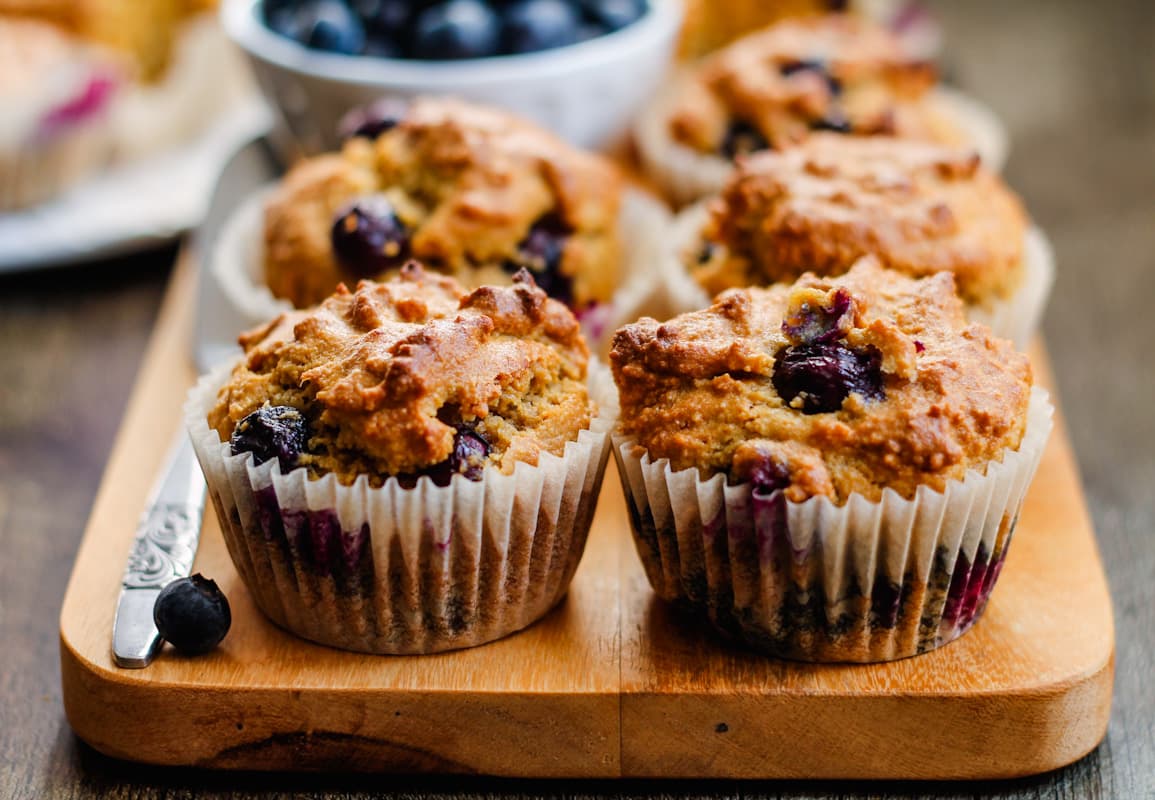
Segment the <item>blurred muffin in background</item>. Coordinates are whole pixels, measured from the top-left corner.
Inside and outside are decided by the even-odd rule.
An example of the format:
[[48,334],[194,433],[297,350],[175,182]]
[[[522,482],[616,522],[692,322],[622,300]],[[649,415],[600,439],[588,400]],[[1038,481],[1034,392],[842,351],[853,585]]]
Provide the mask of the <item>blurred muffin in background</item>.
[[[686,0],[686,18],[679,52],[683,59],[696,59],[724,46],[749,33],[790,18],[818,16],[826,13],[844,11],[864,16],[891,27],[905,39],[912,37],[920,44],[926,43],[930,51],[936,49],[933,42],[928,42],[931,24],[929,17],[914,0]],[[930,57],[934,52],[925,52]]]
[[785,21],[744,37],[683,71],[651,104],[639,119],[635,131],[640,156],[646,169],[675,203],[683,204],[720,191],[735,160],[756,151],[796,146],[817,130],[856,135],[880,135],[976,147],[971,126],[960,110],[937,94],[935,65],[913,54],[888,28],[860,15],[838,13]]
[[[194,139],[251,91],[246,66],[219,29],[213,10],[216,0],[0,0],[0,20],[7,20],[1,58],[29,63],[14,63],[0,79],[35,99],[60,99],[62,63],[71,61],[73,71],[83,62],[99,63],[101,75],[115,76],[115,93],[102,82],[100,109],[104,143],[101,148],[93,147],[92,130],[86,130],[85,158],[72,141],[65,154],[58,125],[54,127],[54,147],[49,149],[46,137],[24,130],[19,136],[13,129],[29,123],[21,115],[35,112],[35,103],[18,105],[17,124],[6,124],[0,139],[4,158],[23,163],[21,173],[28,173],[33,162],[47,174],[29,191],[25,174],[18,185],[9,168],[0,173],[0,192],[8,209],[28,207],[51,199],[102,164],[120,163],[167,150]],[[86,113],[69,112],[69,134],[78,134],[80,120],[91,128],[97,117],[92,98],[81,104]],[[48,69],[45,62],[54,59],[58,62]],[[55,48],[61,55],[48,55]]]
[[519,269],[529,268],[538,286],[580,314],[610,301],[620,277],[621,247],[619,223],[623,187],[620,172],[606,158],[576,149],[541,128],[500,110],[446,98],[426,97],[411,102],[386,101],[349,117],[350,137],[340,153],[325,154],[299,162],[286,175],[268,202],[264,226],[266,279],[274,295],[302,308],[321,302],[341,283],[354,286],[360,278],[386,279],[411,258],[453,276],[470,289],[485,284],[508,284]]
[[121,67],[117,60],[85,44],[53,26],[34,20],[0,17],[0,138],[0,213],[37,204],[81,180],[106,165],[112,157],[114,142],[112,120],[113,103],[122,89]]

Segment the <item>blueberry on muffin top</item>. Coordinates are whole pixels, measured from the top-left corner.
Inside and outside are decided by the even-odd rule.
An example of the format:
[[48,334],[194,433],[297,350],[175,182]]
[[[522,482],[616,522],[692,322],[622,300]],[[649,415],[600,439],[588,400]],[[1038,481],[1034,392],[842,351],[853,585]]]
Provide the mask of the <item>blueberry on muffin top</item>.
[[792,285],[730,290],[720,295],[709,309],[686,314],[662,324],[648,317],[617,332],[610,357],[621,400],[620,429],[655,459],[668,458],[674,470],[697,467],[704,479],[719,472],[767,491],[782,489],[793,502],[820,495],[842,504],[854,492],[876,501],[887,487],[910,499],[921,485],[938,489],[1018,447],[1024,433],[1032,376],[1028,359],[982,326],[967,324],[949,273],[917,280],[883,268],[866,257],[840,278],[820,278],[808,273]]
[[468,287],[509,282],[518,269],[529,268],[538,284],[576,310],[609,300],[615,287],[619,253],[618,218],[622,181],[615,167],[602,157],[579,151],[544,131],[504,112],[446,99],[417,99],[404,109],[392,104],[377,114],[363,114],[349,121],[351,137],[340,152],[304,160],[288,172],[267,205],[265,223],[265,277],[273,293],[300,308],[321,302],[339,283],[387,276],[411,257],[431,268],[452,275]]
[[958,134],[950,124],[920,104],[936,81],[934,67],[907,54],[898,39],[883,27],[857,15],[835,14],[785,21],[740,40],[706,59],[685,85],[669,118],[675,140],[700,152],[717,154],[729,159],[767,148],[781,149],[804,139],[816,130],[867,135],[879,134],[939,140],[957,140]]
[[791,281],[809,270],[825,276],[843,274],[861,255],[876,255],[885,266],[915,277],[953,272],[959,293],[968,304],[984,306],[1010,295],[1021,283],[1027,218],[1020,202],[996,174],[982,167],[975,153],[926,143],[890,139],[820,134],[787,151],[762,153],[744,160],[720,196],[710,203],[710,220],[687,256],[693,277],[711,294],[733,287]]
[[238,452],[252,451],[258,462],[276,457],[284,467],[305,466],[314,476],[332,472],[346,485],[364,473],[375,486],[394,476],[410,482],[424,474],[445,485],[457,472],[475,481],[489,464],[509,474],[519,460],[534,464],[542,452],[560,455],[596,413],[585,386],[589,354],[573,313],[537,288],[528,272],[518,273],[509,287],[482,286],[468,293],[453,279],[427,271],[414,263],[403,267],[399,276],[385,283],[361,282],[354,293],[342,286],[314,310],[289,312],[240,338],[245,355],[219,393],[207,423]]

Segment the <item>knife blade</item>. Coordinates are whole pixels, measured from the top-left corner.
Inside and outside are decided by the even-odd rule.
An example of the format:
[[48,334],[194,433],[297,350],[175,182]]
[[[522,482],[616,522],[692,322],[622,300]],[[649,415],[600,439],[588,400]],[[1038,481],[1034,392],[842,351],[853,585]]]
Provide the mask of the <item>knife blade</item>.
[[112,648],[115,663],[122,668],[142,668],[149,665],[163,642],[153,620],[153,606],[162,589],[173,580],[189,576],[198,546],[205,501],[206,484],[187,433],[181,430],[171,450],[164,470],[153,489],[137,528],[124,574],[113,626]]

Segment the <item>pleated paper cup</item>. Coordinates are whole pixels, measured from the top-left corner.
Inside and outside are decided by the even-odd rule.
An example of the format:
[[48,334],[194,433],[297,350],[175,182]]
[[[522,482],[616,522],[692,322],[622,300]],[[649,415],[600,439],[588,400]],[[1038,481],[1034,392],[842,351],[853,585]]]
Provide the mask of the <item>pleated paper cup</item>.
[[363,475],[351,486],[341,485],[332,474],[311,480],[305,467],[283,474],[276,459],[257,466],[248,452],[235,456],[205,420],[232,368],[221,368],[201,379],[185,404],[185,422],[203,470],[231,559],[259,608],[277,625],[303,638],[338,648],[378,654],[423,654],[475,646],[512,634],[541,618],[564,597],[582,555],[608,458],[610,433],[616,414],[616,397],[607,368],[591,364],[590,391],[601,409],[588,428],[566,445],[563,457],[543,453],[537,466],[519,462],[509,476],[490,466],[479,483],[456,475],[448,487],[439,487],[423,476],[414,488],[404,489],[395,478],[374,489]]
[[1001,570],[1023,501],[1051,430],[1053,410],[1046,392],[1036,388],[1031,393],[1026,434],[1019,448],[937,491],[922,486],[910,501],[887,489],[876,503],[854,494],[842,507],[821,496],[798,503],[788,502],[780,492],[761,494],[746,484],[728,485],[723,474],[702,481],[696,468],[673,472],[667,459],[652,461],[632,439],[614,435],[614,452],[627,500],[636,547],[656,594],[706,618],[717,630],[753,648],[778,657],[815,662],[879,662],[908,657],[940,647],[965,633],[981,615]]
[[49,201],[85,180],[111,163],[114,153],[114,144],[111,127],[106,117],[84,121],[73,130],[64,130],[19,149],[8,155],[0,154],[0,212],[18,212]]
[[[686,82],[692,78],[692,72],[684,69],[660,91],[634,124],[634,138],[644,170],[657,184],[672,203],[681,207],[721,192],[734,169],[733,162],[714,154],[703,153],[676,141],[669,125]],[[928,106],[947,128],[959,131],[961,140],[978,152],[986,166],[996,172],[1001,171],[1009,151],[1009,140],[1003,125],[991,110],[971,97],[951,89],[940,87],[933,91],[927,101]]]
[[[642,191],[632,190],[624,194],[619,219],[623,256],[617,272],[619,283],[611,301],[578,313],[583,331],[594,350],[606,354],[610,338],[617,328],[665,306],[655,305],[655,298],[660,298],[659,265],[670,215],[663,203]],[[290,303],[273,295],[264,278],[264,209],[275,187],[269,186],[256,191],[241,204],[223,228],[210,256],[209,271],[233,313],[252,328],[293,308]]]
[[[1025,349],[1039,328],[1055,278],[1054,252],[1042,229],[1031,227],[1026,232],[1023,253],[1024,265],[1021,283],[1008,298],[995,300],[985,306],[966,304],[965,310],[969,320],[987,325],[995,335],[1013,341],[1020,350]],[[670,225],[660,264],[660,283],[668,303],[664,310],[668,317],[709,307],[712,302],[711,296],[692,276],[686,265],[687,256],[702,246],[701,234],[708,221],[710,212],[707,200],[688,207],[678,214]]]
[[1009,339],[1021,350],[1027,347],[1040,326],[1055,278],[1055,264],[1052,246],[1043,231],[1036,227],[1030,227],[1026,234],[1024,246],[1024,272],[1020,285],[1008,298],[995,301],[988,307],[966,305],[967,316],[971,321],[984,323],[998,336]]

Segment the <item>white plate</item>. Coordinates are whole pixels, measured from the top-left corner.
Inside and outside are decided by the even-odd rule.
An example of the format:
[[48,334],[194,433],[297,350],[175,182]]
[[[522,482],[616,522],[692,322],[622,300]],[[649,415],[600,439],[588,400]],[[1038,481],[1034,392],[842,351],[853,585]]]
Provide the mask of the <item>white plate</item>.
[[267,131],[271,125],[271,113],[256,99],[227,113],[199,139],[185,146],[119,166],[82,185],[52,203],[19,213],[0,215],[0,273],[53,267],[113,256],[161,244],[199,225],[206,212],[212,192],[222,167],[240,146]]

